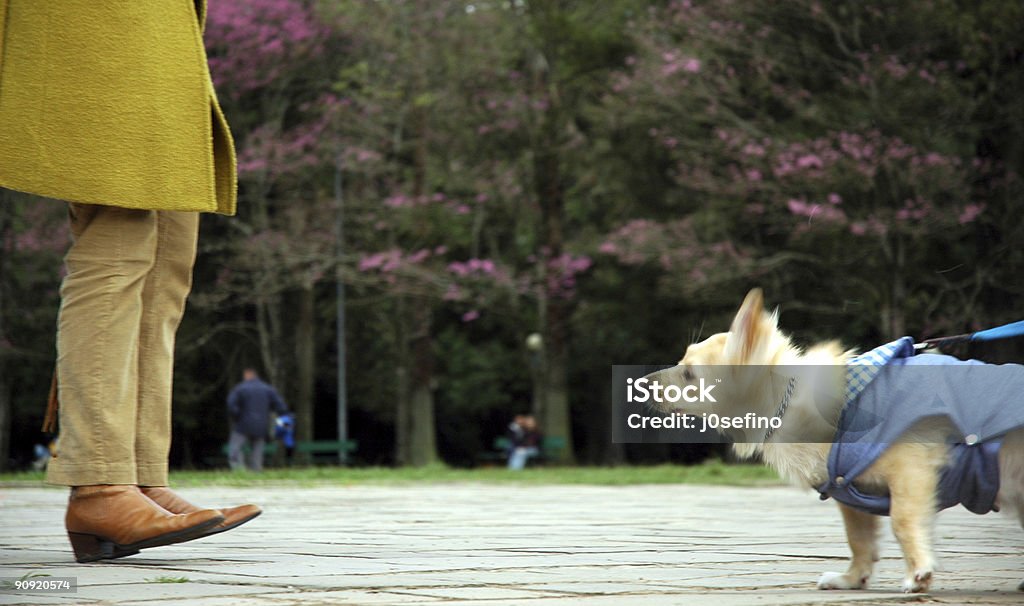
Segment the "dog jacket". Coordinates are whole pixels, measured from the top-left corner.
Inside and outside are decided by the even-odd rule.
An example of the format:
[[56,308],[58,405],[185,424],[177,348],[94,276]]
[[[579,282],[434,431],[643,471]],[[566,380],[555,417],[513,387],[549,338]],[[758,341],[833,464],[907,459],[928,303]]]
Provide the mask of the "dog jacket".
[[817,488],[823,500],[832,497],[846,505],[871,514],[889,515],[890,496],[863,493],[853,485],[854,480],[870,467],[886,449],[916,423],[928,417],[943,416],[948,418],[956,433],[948,437],[949,464],[941,470],[937,499],[939,510],[961,504],[974,513],[983,514],[993,510],[999,487],[998,454],[1002,436],[1013,429],[1024,427],[1024,365],[992,365],[973,360],[964,361],[950,356],[933,354],[914,355],[913,338],[905,337],[853,358],[847,366],[846,402],[828,458],[828,481]]

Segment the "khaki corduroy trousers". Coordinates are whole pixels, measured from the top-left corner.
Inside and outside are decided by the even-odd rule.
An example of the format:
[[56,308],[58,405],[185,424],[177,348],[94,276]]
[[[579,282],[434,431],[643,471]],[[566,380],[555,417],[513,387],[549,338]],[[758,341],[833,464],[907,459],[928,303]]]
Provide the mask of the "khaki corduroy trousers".
[[196,255],[199,213],[126,209],[114,207],[71,203],[69,207],[73,243],[65,259],[67,272],[62,284],[57,340],[57,365],[60,429],[55,456],[49,463],[47,482],[71,486],[110,484],[167,485],[175,335],[183,315]]

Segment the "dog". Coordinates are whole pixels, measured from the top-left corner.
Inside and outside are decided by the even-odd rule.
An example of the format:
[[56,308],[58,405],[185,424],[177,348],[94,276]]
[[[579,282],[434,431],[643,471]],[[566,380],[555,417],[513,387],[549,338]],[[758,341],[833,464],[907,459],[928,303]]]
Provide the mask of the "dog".
[[[907,570],[902,586],[904,592],[927,592],[933,578],[935,563],[931,542],[936,514],[941,504],[938,492],[953,457],[949,437],[958,431],[950,419],[935,415],[914,423],[883,451],[868,468],[849,480],[830,476],[830,455],[836,448],[837,431],[850,407],[843,394],[848,387],[848,364],[855,359],[855,351],[843,349],[837,342],[826,342],[801,350],[777,327],[777,312],[766,312],[760,288],[748,293],[726,334],[720,333],[688,346],[679,364],[646,377],[682,389],[689,385],[716,384],[714,401],[694,401],[662,406],[662,412],[739,419],[752,412],[758,417],[779,419],[777,426],[734,427],[721,431],[731,437],[736,454],[745,458],[758,457],[791,483],[820,490],[824,499],[832,489],[846,488],[867,498],[884,499],[894,535],[901,546]],[[816,584],[819,589],[866,589],[878,557],[878,514],[843,502],[838,490],[835,495],[843,519],[852,555],[847,572],[825,572]],[[989,508],[1015,514],[1024,528],[1024,424],[1001,435],[991,454],[998,459],[998,474],[990,464],[991,473],[999,480]],[[798,368],[822,368],[812,380],[778,380]],[[1007,404],[1017,419],[1024,418],[1024,395],[1019,395]]]

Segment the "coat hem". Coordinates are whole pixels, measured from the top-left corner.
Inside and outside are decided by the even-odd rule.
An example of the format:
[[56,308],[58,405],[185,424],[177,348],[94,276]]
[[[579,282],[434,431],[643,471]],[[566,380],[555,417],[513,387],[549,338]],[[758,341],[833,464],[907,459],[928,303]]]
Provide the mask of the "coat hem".
[[39,196],[57,201],[90,205],[107,206],[137,210],[154,210],[184,212],[197,212],[229,215],[234,213],[224,212],[216,203],[200,205],[186,204],[170,204],[162,203],[158,206],[151,204],[140,204],[119,200],[105,200],[101,201],[75,196],[68,196],[55,191],[49,191],[20,186],[0,178],[0,187],[26,194]]

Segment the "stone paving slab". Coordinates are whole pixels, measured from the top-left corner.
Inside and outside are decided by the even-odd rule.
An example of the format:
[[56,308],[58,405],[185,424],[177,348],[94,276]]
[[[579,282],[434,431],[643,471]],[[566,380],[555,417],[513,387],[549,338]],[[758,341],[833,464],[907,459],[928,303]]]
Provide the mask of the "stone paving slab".
[[254,501],[264,506],[265,515],[237,530],[185,544],[145,550],[139,555],[103,563],[75,564],[62,526],[66,491],[48,488],[0,488],[0,577],[20,577],[27,574],[77,577],[79,587],[75,594],[29,594],[0,589],[0,604],[198,604],[204,606],[265,606],[337,604],[401,604],[569,606],[577,604],[619,606],[709,603],[736,606],[776,606],[851,603],[863,606],[912,602],[991,605],[1024,604],[1016,587],[1024,575],[1024,533],[1011,519],[995,515],[975,516],[961,509],[941,513],[936,539],[939,568],[931,594],[914,596],[898,593],[903,568],[899,550],[886,527],[881,559],[870,591],[820,592],[813,587],[821,572],[844,570],[847,550],[838,511],[809,493],[786,487],[740,488],[697,486],[519,486],[463,484],[414,484],[401,486],[206,488],[182,490],[194,502],[225,505]]

